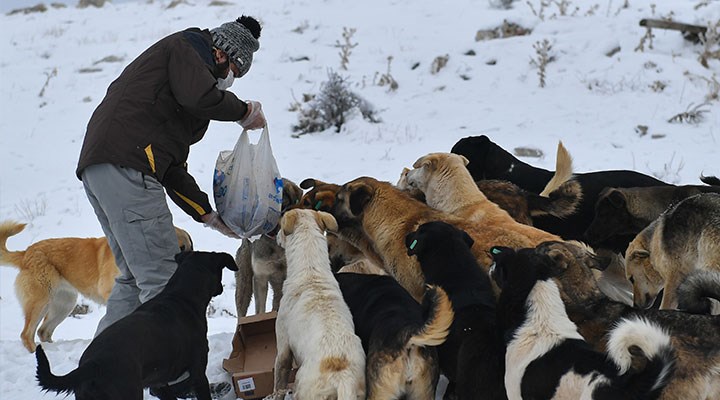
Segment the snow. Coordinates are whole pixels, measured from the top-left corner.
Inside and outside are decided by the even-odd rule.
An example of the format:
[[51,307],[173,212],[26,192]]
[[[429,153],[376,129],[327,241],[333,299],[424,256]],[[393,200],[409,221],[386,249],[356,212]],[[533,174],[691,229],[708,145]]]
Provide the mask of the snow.
[[[558,15],[557,5],[549,6],[542,21],[524,1],[515,1],[509,10],[490,7],[490,1],[368,0],[363,2],[334,0],[246,1],[211,7],[208,0],[192,0],[168,9],[169,1],[107,3],[103,8],[49,8],[48,12],[0,16],[3,33],[0,48],[0,218],[30,223],[26,230],[8,241],[9,250],[20,250],[43,238],[102,236],[101,229],[74,173],[87,121],[110,83],[135,56],[164,35],[193,26],[211,28],[245,14],[258,17],[263,25],[261,47],[247,76],[236,81],[231,89],[242,98],[261,101],[268,120],[273,148],[281,174],[297,183],[309,177],[340,184],[362,175],[395,182],[403,168],[428,152],[447,151],[461,137],[484,134],[508,150],[523,146],[540,149],[545,157],[523,159],[534,166],[553,169],[556,144],[561,139],[574,158],[576,171],[631,169],[677,184],[697,184],[699,175],[719,175],[720,112],[717,99],[703,106],[705,120],[697,124],[667,122],[672,116],[704,103],[720,73],[720,62],[712,59],[707,69],[697,59],[703,47],[684,40],[677,31],[655,29],[652,50],[635,51],[646,30],[638,25],[640,18],[662,18],[672,14],[676,21],[702,25],[720,20],[720,1],[695,9],[699,1],[677,0],[652,1],[628,0],[629,8],[622,8],[624,1],[572,0],[570,10],[579,9],[576,15]],[[19,339],[24,317],[14,292],[15,267],[0,267],[0,391],[2,399],[55,399],[54,394],[42,394],[35,383],[35,356],[26,352]],[[305,93],[316,93],[331,68],[349,80],[353,90],[374,106],[383,122],[374,124],[355,117],[338,134],[332,130],[291,138],[298,114],[287,109]],[[54,373],[61,374],[74,369],[105,309],[83,298],[91,313],[63,321],[54,334],[55,343],[45,345]],[[212,301],[214,312],[209,318],[210,353],[207,373],[211,381],[230,380],[220,363],[229,353],[235,325],[234,278],[226,271],[224,293]],[[205,139],[192,147],[188,166],[205,192],[212,193],[212,172],[219,151],[232,149],[241,131],[237,124],[212,122]],[[190,232],[197,250],[236,252],[239,243],[198,224],[171,203],[175,224]],[[475,42],[476,31],[498,27],[505,20],[533,29],[530,35]],[[547,65],[546,86],[540,89],[533,44],[548,39],[554,61]],[[347,71],[340,69],[339,43],[344,28],[356,28]],[[400,86],[394,91],[375,83],[386,72],[391,55],[390,73]],[[436,74],[430,72],[434,58],[447,55],[449,63]],[[647,126],[647,135],[637,133],[638,125]],[[118,62],[100,61],[112,56],[122,59]],[[621,50],[609,57],[605,55],[618,46]],[[540,0],[530,0],[537,12]]]

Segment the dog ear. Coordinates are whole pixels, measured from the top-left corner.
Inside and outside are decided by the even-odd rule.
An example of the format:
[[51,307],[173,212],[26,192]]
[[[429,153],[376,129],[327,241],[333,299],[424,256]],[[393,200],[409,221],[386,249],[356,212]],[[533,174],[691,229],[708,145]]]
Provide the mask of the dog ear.
[[514,253],[515,251],[511,248],[503,246],[492,246],[489,252],[491,257],[494,261],[497,261],[502,259]]
[[610,265],[612,261],[611,257],[600,256],[596,254],[590,253],[587,259],[589,260],[588,267],[602,271],[605,271]]
[[283,185],[283,196],[282,209],[284,210],[291,206],[296,205],[300,200],[303,194],[302,190],[294,183],[288,179],[282,177]]
[[317,211],[326,211],[332,209],[335,202],[335,194],[331,191],[327,190],[323,190],[316,193],[315,198],[316,202],[312,208]]
[[455,156],[458,156],[460,158],[464,166],[467,166],[469,164],[469,160],[464,156],[459,154]]
[[467,233],[468,232],[462,231],[462,234],[464,242],[468,245],[469,248],[472,248],[474,242],[473,238]]
[[553,262],[555,267],[556,267],[563,271],[567,269],[572,261],[572,255],[567,251],[563,248],[553,247],[549,247],[545,253]]
[[409,185],[407,179],[407,175],[410,170],[409,168],[405,167],[403,167],[400,177],[396,185],[399,189],[404,190],[409,188]]
[[298,216],[299,210],[290,210],[283,215],[280,221],[280,225],[282,230],[285,235],[288,235],[293,233]]
[[326,184],[325,182],[318,180],[314,178],[307,178],[300,183],[300,188],[305,189],[311,189],[318,186]]
[[616,208],[620,209],[626,207],[626,200],[625,196],[622,192],[618,190],[613,188],[608,192],[607,198],[611,205]]
[[348,190],[350,194],[350,210],[352,214],[356,216],[361,214],[366,206],[370,201],[374,192],[373,188],[371,186],[361,182],[357,182],[348,186]]
[[336,220],[332,214],[321,211],[316,212],[316,218],[318,222],[319,226],[325,230],[333,232],[338,232],[338,225]]
[[431,170],[435,170],[437,165],[437,157],[433,155],[427,155],[420,158],[413,164],[413,168],[417,168],[415,169],[421,168],[426,166]]
[[175,258],[175,260],[178,265],[182,264],[182,263],[189,255],[193,253],[192,251],[185,251],[183,252],[177,253],[174,258]]
[[239,271],[236,263],[234,257],[227,253],[223,252],[216,253],[219,259],[218,263],[221,269],[223,268],[227,268],[232,271]]
[[417,255],[420,250],[422,250],[422,243],[424,242],[420,236],[419,231],[415,230],[407,234],[405,238],[405,245],[407,249],[407,256]]
[[512,248],[500,246],[493,246],[489,252],[493,260],[493,262],[488,273],[491,279],[495,280],[498,286],[502,289],[504,284],[507,280],[507,268],[502,261],[515,252]]

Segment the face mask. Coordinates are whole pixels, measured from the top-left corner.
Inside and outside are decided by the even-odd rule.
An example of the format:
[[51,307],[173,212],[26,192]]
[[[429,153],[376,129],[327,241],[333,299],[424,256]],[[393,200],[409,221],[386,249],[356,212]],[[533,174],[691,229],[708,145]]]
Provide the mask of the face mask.
[[231,68],[230,70],[229,68],[227,78],[219,78],[217,79],[217,83],[216,85],[218,89],[222,90],[226,90],[230,87],[231,87],[234,81],[234,75]]

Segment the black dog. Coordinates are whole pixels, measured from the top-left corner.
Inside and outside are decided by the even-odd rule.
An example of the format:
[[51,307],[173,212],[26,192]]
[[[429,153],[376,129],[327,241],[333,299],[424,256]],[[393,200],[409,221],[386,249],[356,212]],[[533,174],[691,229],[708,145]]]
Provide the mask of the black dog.
[[178,267],[162,292],[139,307],[132,313],[108,327],[92,341],[81,357],[78,368],[63,376],[56,376],[52,374],[48,360],[40,345],[37,349],[37,379],[42,389],[62,393],[74,393],[77,400],[137,400],[143,398],[143,388],[156,385],[160,399],[177,399],[166,383],[177,379],[184,371],[189,371],[195,392],[200,400],[211,400],[211,395],[206,374],[208,351],[206,309],[212,297],[221,294],[223,290],[221,280],[223,268],[237,270],[233,257],[227,253],[187,252],[175,255]]
[[[585,240],[584,233],[591,223],[595,214],[595,205],[602,190],[607,187],[625,188],[630,187],[671,186],[653,177],[629,170],[611,170],[575,174],[574,178],[580,183],[582,190],[582,197],[575,213],[564,218],[560,218],[550,215],[533,218],[533,224],[538,228],[558,235],[567,240]],[[554,172],[532,166],[520,160],[493,142],[486,135],[463,138],[454,145],[451,152],[465,156],[469,160],[468,169],[475,180],[488,179],[497,179],[510,181],[524,189],[539,194],[552,177]],[[595,243],[598,247],[610,249],[616,252],[624,252],[633,237],[618,237],[617,241],[612,240],[604,243]],[[703,177],[703,181],[711,179]]]
[[506,399],[504,384],[504,346],[502,338],[496,326],[495,299],[489,278],[478,264],[470,249],[473,243],[472,238],[465,232],[447,223],[437,221],[425,223],[405,237],[405,242],[409,255],[416,255],[427,283],[440,286],[446,291],[452,303],[456,315],[445,344],[438,347],[441,370],[450,382],[445,397],[450,399],[453,394],[460,399]]
[[360,337],[367,356],[366,366],[367,398],[374,399],[406,398],[411,399],[433,399],[439,376],[438,358],[435,346],[445,341],[453,319],[453,310],[447,295],[440,287],[429,286],[421,306],[394,278],[389,276],[348,273],[337,273],[336,277],[344,298],[353,316],[356,334]]

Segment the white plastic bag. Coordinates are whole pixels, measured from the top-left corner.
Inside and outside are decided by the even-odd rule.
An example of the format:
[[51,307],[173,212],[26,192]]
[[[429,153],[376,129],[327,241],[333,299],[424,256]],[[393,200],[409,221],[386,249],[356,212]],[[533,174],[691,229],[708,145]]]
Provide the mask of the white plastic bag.
[[282,179],[272,152],[267,125],[265,126],[257,144],[250,144],[247,130],[242,132],[233,151],[221,151],[216,162],[213,181],[213,189],[216,208],[226,225],[244,239],[270,232],[279,222],[282,203]]

